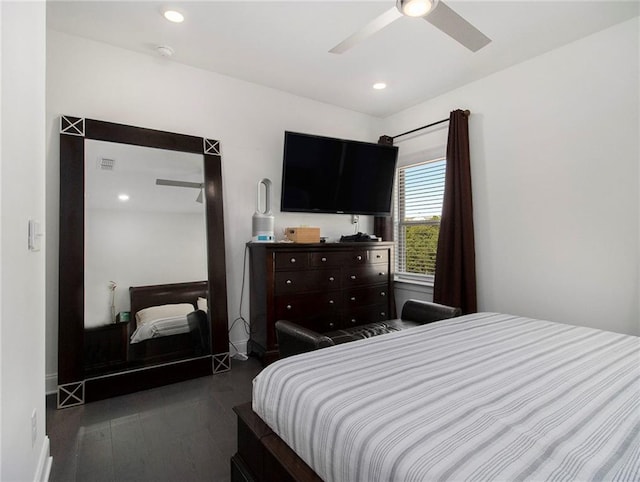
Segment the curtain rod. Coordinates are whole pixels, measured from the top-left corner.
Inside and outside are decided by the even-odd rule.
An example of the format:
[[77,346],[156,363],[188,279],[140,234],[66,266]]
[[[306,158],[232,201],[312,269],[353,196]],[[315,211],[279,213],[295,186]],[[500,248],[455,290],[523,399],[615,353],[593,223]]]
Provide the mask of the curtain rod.
[[[391,137],[391,139],[395,139],[399,137],[413,133],[442,123],[449,121],[449,118],[446,118],[421,127],[416,128],[411,130]],[[470,111],[465,109],[464,113],[467,117],[468,116],[470,115]]]

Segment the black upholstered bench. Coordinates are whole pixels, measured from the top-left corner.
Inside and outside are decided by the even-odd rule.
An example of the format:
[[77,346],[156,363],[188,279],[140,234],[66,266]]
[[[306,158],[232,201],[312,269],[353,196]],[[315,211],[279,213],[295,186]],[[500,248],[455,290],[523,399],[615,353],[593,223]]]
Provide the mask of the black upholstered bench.
[[415,300],[407,300],[403,306],[401,318],[372,323],[324,333],[319,333],[292,322],[284,320],[277,321],[275,325],[280,354],[281,358],[338,344],[371,337],[458,316],[461,314],[461,309],[430,302]]

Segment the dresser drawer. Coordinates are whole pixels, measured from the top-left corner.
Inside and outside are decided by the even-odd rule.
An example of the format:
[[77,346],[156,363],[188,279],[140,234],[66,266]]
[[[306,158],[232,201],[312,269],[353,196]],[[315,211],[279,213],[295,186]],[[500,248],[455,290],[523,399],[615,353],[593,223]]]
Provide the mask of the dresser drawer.
[[372,284],[381,284],[389,282],[388,264],[371,264],[360,267],[355,267],[351,269],[347,269],[343,271],[342,283],[342,287],[347,289],[353,287]]
[[387,302],[383,304],[374,305],[363,307],[361,307],[345,311],[342,317],[342,323],[344,328],[347,328],[369,323],[383,321],[390,319],[389,312],[389,306]]
[[311,267],[339,266],[343,265],[348,256],[348,253],[337,251],[333,251],[323,250],[325,251],[311,252],[309,255],[309,262]]
[[275,296],[275,310],[276,320],[285,319],[283,320],[295,321],[313,316],[320,315],[324,316],[335,312],[336,315],[341,307],[341,291],[334,291],[330,292],[296,295]]
[[304,272],[306,277],[307,277],[308,283],[314,287],[314,290],[319,290],[323,291],[330,290],[336,290],[341,288],[340,277],[341,279],[341,272],[340,268],[329,268],[329,269],[309,271]]
[[307,279],[306,272],[298,270],[299,271],[280,271],[275,273],[274,280],[274,291],[276,295],[283,294],[301,292],[305,291],[307,286]]
[[291,251],[289,252],[277,252],[274,257],[275,263],[275,270],[282,270],[303,269],[309,266],[307,253]]
[[389,295],[389,287],[386,283],[380,285],[363,287],[349,290],[344,293],[343,304],[346,308],[350,309],[368,305],[378,304],[387,302]]
[[341,326],[341,318],[339,308],[339,293],[337,292],[332,295],[324,296],[319,299],[318,296],[306,295],[283,300],[281,308],[278,313],[283,316],[277,316],[275,320],[284,319],[288,320],[319,333],[339,329]]
[[322,291],[340,289],[340,268],[330,268],[328,269],[285,271],[280,271],[275,273],[274,279],[275,285],[274,287],[276,295],[291,293],[300,293],[308,291]]
[[313,318],[307,321],[303,321],[301,324],[306,327],[318,333],[322,333],[335,330],[342,329],[341,318],[338,312],[332,313],[319,316]]
[[344,263],[345,267],[352,266],[363,265],[367,264],[368,260],[367,251],[366,249],[355,249],[344,253]]
[[389,263],[389,250],[385,249],[375,249],[368,252],[368,258],[370,263]]

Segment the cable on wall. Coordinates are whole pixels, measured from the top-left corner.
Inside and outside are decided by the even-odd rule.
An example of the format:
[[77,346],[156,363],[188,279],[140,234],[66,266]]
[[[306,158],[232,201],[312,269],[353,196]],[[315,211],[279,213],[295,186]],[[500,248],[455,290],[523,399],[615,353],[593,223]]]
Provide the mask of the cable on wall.
[[[246,263],[248,250],[248,246],[245,245],[243,264],[243,271],[241,289],[240,300],[239,304],[238,315],[232,322],[227,332],[230,333],[235,325],[238,321],[242,321],[246,334],[250,337],[250,326],[246,319],[242,316],[242,304],[244,296],[245,285],[246,277]],[[230,345],[237,351],[232,357],[236,357],[240,359],[246,360],[246,354],[241,353],[233,342],[229,340]]]

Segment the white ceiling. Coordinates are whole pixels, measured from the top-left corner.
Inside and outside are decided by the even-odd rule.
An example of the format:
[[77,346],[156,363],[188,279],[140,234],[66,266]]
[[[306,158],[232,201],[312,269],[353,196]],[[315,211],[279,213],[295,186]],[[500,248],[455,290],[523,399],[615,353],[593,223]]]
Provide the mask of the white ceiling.
[[[474,54],[422,19],[403,17],[342,55],[328,53],[330,49],[379,15],[395,5],[395,0],[359,1],[241,1],[68,1],[48,0],[47,23],[49,28],[151,55],[158,55],[155,49],[160,45],[169,45],[176,52],[170,60],[209,70],[374,116],[385,117],[401,110],[640,14],[638,0],[607,1],[520,1],[446,0],[446,4],[493,40],[488,46]],[[171,24],[161,16],[162,8],[173,6],[186,16],[182,24]],[[376,81],[384,81],[389,85],[384,91],[374,91],[371,86]]]
[[[85,145],[85,206],[87,210],[98,209],[135,211],[144,212],[199,213],[204,217],[205,208],[203,204],[196,201],[201,190],[194,188],[156,185],[156,179],[202,183],[204,180],[203,155],[94,140],[86,140]],[[102,158],[114,161],[113,170],[103,170],[100,166]],[[117,199],[120,194],[127,194],[130,198],[124,202]]]

